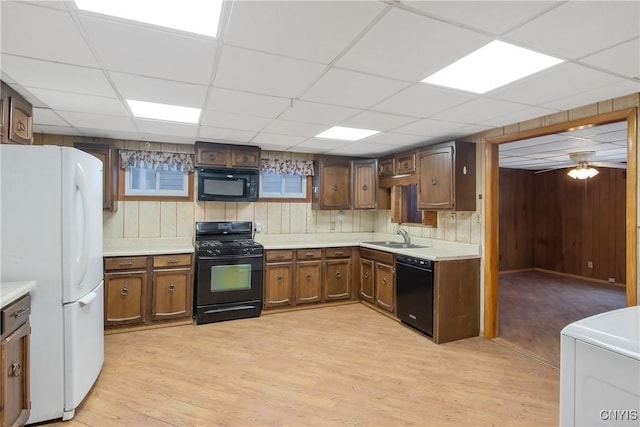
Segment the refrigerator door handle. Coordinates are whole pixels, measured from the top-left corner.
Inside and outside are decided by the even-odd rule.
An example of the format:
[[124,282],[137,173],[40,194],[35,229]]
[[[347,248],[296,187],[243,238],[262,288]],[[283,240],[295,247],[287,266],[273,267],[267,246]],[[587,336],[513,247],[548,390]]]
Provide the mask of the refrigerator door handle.
[[83,229],[81,230],[82,236],[81,235],[82,245],[77,252],[77,256],[76,260],[78,276],[77,279],[77,284],[81,284],[87,271],[88,263],[88,240],[89,236],[86,197],[88,196],[86,184],[86,175],[80,163],[76,163],[74,176],[74,180],[76,191],[76,196],[80,196],[80,202],[82,205],[82,219]]
[[97,296],[97,292],[93,291],[78,300],[79,303],[81,307],[83,307],[89,305]]

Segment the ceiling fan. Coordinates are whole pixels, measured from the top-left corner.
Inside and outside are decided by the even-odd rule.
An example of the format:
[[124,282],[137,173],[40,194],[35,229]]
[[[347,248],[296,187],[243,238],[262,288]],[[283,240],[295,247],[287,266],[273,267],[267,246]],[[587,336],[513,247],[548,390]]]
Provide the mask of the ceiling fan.
[[[595,156],[595,151],[584,151],[580,152],[575,152],[569,153],[569,157],[572,162],[577,164],[568,172],[569,176],[575,179],[587,179],[595,176],[600,172],[592,166],[598,166],[602,167],[626,169],[626,163],[620,162],[594,162],[593,159]],[[537,174],[559,169],[567,168],[569,166],[560,166],[534,172]]]

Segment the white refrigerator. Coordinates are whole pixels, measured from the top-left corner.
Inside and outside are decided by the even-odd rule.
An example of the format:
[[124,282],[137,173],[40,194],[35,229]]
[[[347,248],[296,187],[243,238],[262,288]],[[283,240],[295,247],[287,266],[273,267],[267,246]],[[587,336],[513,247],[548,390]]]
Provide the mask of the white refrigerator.
[[96,381],[104,361],[103,313],[102,208],[102,162],[96,158],[72,147],[0,145],[0,282],[10,281],[37,280],[37,286],[32,292],[30,367],[31,412],[28,424],[60,418],[67,420],[74,416],[75,410]]

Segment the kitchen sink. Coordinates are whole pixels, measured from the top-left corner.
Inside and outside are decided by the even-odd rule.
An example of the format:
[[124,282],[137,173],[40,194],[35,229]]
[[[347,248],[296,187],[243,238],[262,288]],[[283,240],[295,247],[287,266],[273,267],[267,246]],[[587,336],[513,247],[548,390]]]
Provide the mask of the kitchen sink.
[[362,243],[392,248],[401,248],[405,249],[418,248],[428,248],[429,246],[420,245],[414,244],[408,244],[408,245],[402,242],[384,241],[370,241],[368,242],[364,242]]

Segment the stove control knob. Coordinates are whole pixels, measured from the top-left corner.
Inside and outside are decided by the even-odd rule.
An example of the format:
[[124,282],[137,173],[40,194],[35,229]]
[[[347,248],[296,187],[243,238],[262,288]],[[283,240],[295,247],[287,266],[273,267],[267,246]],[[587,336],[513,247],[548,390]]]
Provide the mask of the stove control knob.
[[220,249],[216,249],[215,252],[216,255],[220,255],[221,252]]

